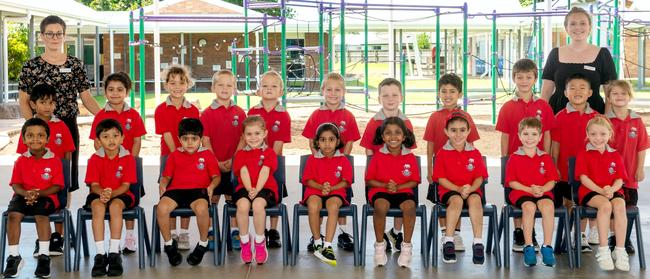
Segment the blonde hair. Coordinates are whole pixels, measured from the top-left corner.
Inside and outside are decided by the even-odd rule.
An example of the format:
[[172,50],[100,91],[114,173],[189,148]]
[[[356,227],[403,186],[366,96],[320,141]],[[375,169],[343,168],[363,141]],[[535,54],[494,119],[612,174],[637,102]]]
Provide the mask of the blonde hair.
[[612,80],[607,83],[604,88],[605,90],[605,94],[606,98],[609,98],[614,87],[618,87],[624,90],[630,97],[631,98],[633,98],[633,91],[632,87],[628,81],[624,80]]
[[610,139],[614,137],[614,133],[612,125],[610,121],[606,117],[601,115],[597,115],[588,122],[586,127],[586,131],[588,134],[588,131],[591,126],[598,125],[605,127],[609,130],[610,134]]
[[580,7],[575,7],[575,6],[571,8],[571,9],[567,14],[564,19],[564,27],[566,28],[568,25],[569,17],[575,14],[581,14],[585,15],[588,19],[589,25],[592,26],[592,19],[591,14],[584,9]]
[[194,86],[194,81],[191,77],[191,73],[189,69],[185,66],[175,64],[177,65],[171,65],[169,68],[165,69],[162,73],[162,77],[165,83],[168,83],[172,75],[178,75],[182,81],[186,82],[188,86],[188,88],[190,88]]
[[325,87],[325,84],[330,81],[337,81],[341,82],[342,85],[344,90],[346,90],[345,80],[343,76],[341,74],[334,72],[329,72],[324,78],[321,84],[321,91],[323,91]]
[[234,74],[229,70],[225,69],[221,70],[220,70],[214,73],[212,77],[212,86],[214,86],[219,76],[224,75],[230,76],[232,79],[232,80],[236,88],[236,78]]
[[263,79],[268,76],[271,77],[273,77],[280,81],[280,89],[283,90],[284,88],[284,82],[282,78],[281,74],[274,70],[269,70],[261,75],[260,80],[260,84]]
[[526,128],[532,128],[538,130],[541,134],[542,128],[542,124],[541,120],[536,117],[528,117],[523,119],[519,122],[518,131],[520,133]]

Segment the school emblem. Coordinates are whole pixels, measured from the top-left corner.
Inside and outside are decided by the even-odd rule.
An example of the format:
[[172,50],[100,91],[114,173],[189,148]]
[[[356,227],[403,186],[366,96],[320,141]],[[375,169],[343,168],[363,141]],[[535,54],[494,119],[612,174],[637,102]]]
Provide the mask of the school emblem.
[[263,164],[263,160],[264,162],[265,157],[264,155],[260,155],[259,162],[258,160],[258,165],[260,168]]
[[342,167],[343,166],[337,166],[337,169],[335,173],[336,178],[340,178],[341,177]]
[[51,179],[51,173],[50,175],[51,169],[49,168],[44,168],[43,173],[41,176],[42,179],[47,181]]
[[545,164],[546,163],[542,162],[541,161],[539,170],[540,174],[544,175],[546,171],[545,170],[544,168]]
[[344,132],[345,132],[346,128],[345,129],[346,123],[346,121],[341,121],[339,127],[339,129],[341,133]]
[[62,135],[59,133],[58,132],[55,136],[55,144],[57,145],[61,145],[62,143]]
[[132,126],[131,123],[132,125],[132,119],[130,118],[126,120],[125,128],[126,130],[130,130]]
[[204,170],[205,168],[205,159],[203,158],[199,158],[198,161],[197,168],[200,170]]
[[279,128],[280,124],[280,121],[278,120],[276,120],[273,125],[272,127],[272,131],[274,132],[278,132],[280,127]]
[[117,177],[115,178],[121,178],[122,176],[122,172],[123,168],[122,166],[118,166],[118,168],[115,176]]
[[410,164],[404,164],[402,173],[405,177],[409,177],[412,173],[410,169],[411,168]]
[[631,127],[629,134],[629,138],[632,138],[633,139],[637,137],[637,128],[635,127]]
[[536,118],[540,120],[542,119],[542,112],[539,108],[537,111],[536,109]]
[[232,125],[233,126],[235,127],[239,125],[239,116],[235,115],[233,118]]
[[615,162],[611,162],[608,170],[609,174],[612,175],[615,173],[616,164]]
[[471,171],[470,172],[474,170],[474,160],[475,159],[471,158],[468,160],[468,164],[466,166],[467,171]]

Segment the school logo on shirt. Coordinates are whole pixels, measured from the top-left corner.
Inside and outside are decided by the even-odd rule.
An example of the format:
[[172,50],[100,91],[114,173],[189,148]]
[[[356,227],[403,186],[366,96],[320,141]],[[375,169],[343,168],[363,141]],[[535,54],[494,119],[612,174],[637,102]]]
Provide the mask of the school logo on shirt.
[[116,178],[121,178],[122,176],[122,172],[123,168],[122,166],[118,166],[118,168],[116,174],[115,173]]
[[468,164],[466,166],[467,171],[471,171],[470,172],[474,170],[474,160],[475,159],[471,158],[468,160]]
[[55,144],[57,145],[61,145],[62,143],[62,135],[59,133],[58,132],[55,136]]
[[278,120],[276,120],[273,125],[272,127],[272,131],[274,132],[278,132],[280,127],[279,128],[280,124],[280,121]]
[[632,138],[633,139],[637,137],[637,128],[635,127],[631,127],[629,134],[629,138]]
[[239,116],[235,115],[233,118],[232,125],[233,126],[235,127],[239,125]]
[[126,121],[125,128],[126,130],[130,130],[132,126],[131,127],[132,119],[130,118],[129,117]]
[[411,175],[412,173],[410,169],[411,168],[410,164],[404,164],[402,174],[406,177],[412,176]]
[[539,108],[537,111],[536,109],[536,118],[540,120],[542,119],[542,112]]
[[200,170],[204,170],[205,168],[205,159],[203,158],[199,158],[198,161],[197,168]]
[[608,170],[609,174],[612,175],[615,173],[616,164],[615,162],[611,162]]
[[341,133],[345,132],[346,128],[345,129],[346,121],[341,121],[339,127],[339,129]]
[[337,169],[335,173],[336,178],[340,178],[341,177],[342,167],[343,166],[337,166]]
[[540,174],[544,175],[545,173],[546,172],[544,166],[545,168],[545,164],[544,162],[540,162],[540,166],[539,170]]
[[263,164],[263,160],[264,162],[265,157],[264,155],[260,155],[259,162],[258,160],[258,165],[260,168]]
[[51,179],[51,173],[50,175],[51,169],[49,168],[44,168],[43,173],[41,176],[42,179],[47,181]]

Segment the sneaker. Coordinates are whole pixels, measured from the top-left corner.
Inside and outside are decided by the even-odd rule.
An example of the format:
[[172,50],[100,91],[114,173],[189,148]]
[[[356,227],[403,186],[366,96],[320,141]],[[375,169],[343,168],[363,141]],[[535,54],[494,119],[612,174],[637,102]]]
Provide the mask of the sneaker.
[[105,254],[96,254],[94,258],[94,264],[92,268],[91,275],[93,277],[98,277],[105,276],[107,273],[107,268],[108,262],[107,255]]
[[50,256],[42,254],[38,256],[37,265],[34,273],[35,277],[40,278],[49,278],[51,274],[50,273],[50,263],[51,261]]
[[[314,240],[313,236],[311,236],[309,242],[307,246],[307,250],[310,252],[314,252],[318,250],[317,249],[316,250],[314,244]],[[324,236],[322,234],[320,235],[321,239],[322,240]]]
[[443,246],[443,262],[446,263],[456,263],[456,261],[457,261],[455,252],[454,243],[451,241],[447,241]]
[[190,233],[182,233],[179,235],[178,242],[178,250],[185,251],[190,250],[190,246],[189,239],[190,241],[189,234]]
[[589,233],[587,241],[590,245],[600,245],[598,232],[596,228],[596,227],[590,227],[589,229]]
[[244,264],[251,264],[253,255],[252,257],[251,245],[251,241],[245,243],[243,242],[241,242],[241,249],[240,256]]
[[337,264],[336,258],[332,248],[331,246],[325,247],[320,247],[320,244],[319,247],[321,249],[317,249],[314,253],[314,255],[322,261],[331,265],[336,266]]
[[599,267],[603,270],[610,271],[614,269],[614,263],[611,254],[611,252],[608,247],[599,247],[596,256],[595,256],[597,260]]
[[473,263],[479,265],[483,265],[483,264],[485,260],[484,245],[481,243],[476,243],[472,245],[473,255]]
[[401,246],[401,251],[399,256],[397,260],[399,266],[408,268],[409,267],[410,267],[412,256],[412,249],[413,247],[412,243],[403,243],[402,241]]
[[179,241],[179,238],[177,234],[173,233],[172,232],[171,238],[177,242]]
[[622,249],[615,249],[613,253],[612,254],[612,258],[615,262],[615,265],[616,269],[623,271],[629,271],[630,267],[628,254],[626,253],[625,249],[621,248]]
[[555,260],[554,252],[552,246],[548,245],[541,247],[542,260],[543,264],[547,266],[553,267],[556,263],[556,258]]
[[[628,238],[625,243],[625,249],[627,254],[633,254],[635,253],[635,249],[630,240]],[[614,250],[616,243],[616,239],[615,235],[613,235],[608,238],[608,244],[610,251],[614,251]]]
[[193,266],[200,264],[203,258],[204,254],[208,251],[208,247],[206,246],[201,246],[201,245],[197,243],[197,244],[192,252],[188,255],[187,259],[187,263]]
[[52,256],[58,256],[63,255],[63,239],[60,233],[56,232],[55,232],[51,234],[49,248],[49,255]]
[[531,266],[535,266],[537,263],[536,253],[533,245],[528,245],[523,248],[524,257],[524,266],[531,267]]
[[454,234],[454,245],[455,251],[461,252],[465,251],[465,248],[462,237],[458,231],[455,231]]
[[376,266],[385,266],[387,262],[386,247],[387,243],[388,242],[384,241],[383,242],[374,244],[374,261]]
[[178,243],[176,240],[172,240],[172,245],[165,245],[164,248],[164,252],[167,254],[169,262],[172,266],[176,266],[182,263],[182,256],[178,251]]
[[392,245],[387,233],[384,233],[383,236],[383,242],[386,243],[386,252],[391,252],[392,250]]
[[240,250],[241,248],[241,243],[240,234],[239,230],[233,230],[231,233],[231,245],[233,250]]
[[521,228],[516,228],[513,232],[513,238],[512,251],[515,252],[523,252],[524,247],[525,243],[523,231]]
[[136,239],[134,235],[128,235],[125,237],[124,246],[124,247],[122,251],[123,254],[126,255],[132,254],[136,252]]
[[268,245],[265,240],[260,243],[256,243],[254,244],[255,248],[255,260],[258,265],[264,264],[267,261],[268,257],[267,245]]
[[278,231],[274,229],[268,229],[270,230],[265,230],[266,240],[265,242],[268,248],[280,248],[281,244],[280,235]]
[[21,256],[9,256],[6,261],[5,269],[3,273],[3,277],[6,278],[12,278],[17,276],[22,268],[24,264],[24,262]]
[[385,234],[392,245],[395,249],[397,251],[401,251],[401,247],[403,240],[403,233],[401,232],[395,234],[391,228],[387,234]]
[[589,253],[593,252],[593,251],[587,240],[586,234],[584,232],[582,233],[581,234],[581,252],[584,253]]
[[350,252],[354,251],[354,245],[352,237],[349,233],[341,232],[338,237],[337,240],[337,245],[338,247],[343,249],[346,251]]
[[108,258],[108,262],[107,275],[111,277],[117,276],[121,276],[123,273],[123,268],[121,255],[118,253],[109,253]]

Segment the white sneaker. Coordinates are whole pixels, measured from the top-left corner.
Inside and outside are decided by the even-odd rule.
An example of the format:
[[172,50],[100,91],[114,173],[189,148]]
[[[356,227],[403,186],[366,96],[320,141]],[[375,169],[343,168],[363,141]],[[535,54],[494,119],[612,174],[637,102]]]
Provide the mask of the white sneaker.
[[189,233],[182,233],[179,235],[178,246],[178,250],[190,250],[189,235]]
[[128,235],[125,237],[124,244],[123,253],[125,254],[129,254],[135,252],[136,250],[136,240],[135,235]]
[[384,241],[380,243],[378,242],[374,244],[375,251],[374,253],[374,257],[375,265],[378,266],[385,266],[387,262],[386,247],[386,242]]
[[465,247],[464,245],[462,236],[456,231],[455,233],[454,231],[454,241],[455,251],[460,252],[461,252],[465,251]]
[[584,253],[589,253],[593,251],[587,240],[587,238],[584,232],[582,233],[581,234],[581,252]]
[[400,255],[397,261],[399,266],[408,268],[410,266],[412,255],[412,247],[413,247],[412,243],[408,243],[404,242],[402,244]]
[[623,271],[629,271],[630,267],[629,262],[629,258],[627,253],[624,248],[620,248],[616,247],[613,252],[612,255],[613,260],[615,261],[615,268]]
[[598,232],[596,227],[595,226],[589,228],[589,233],[587,241],[590,245],[598,245],[600,244]]
[[[611,252],[607,246],[605,247],[599,247],[596,256],[597,261],[601,269],[606,271],[610,271],[614,269],[614,263],[612,257]],[[628,268],[629,270],[629,265]]]

